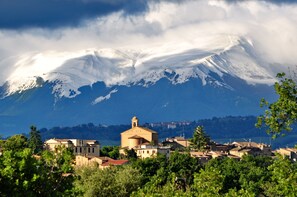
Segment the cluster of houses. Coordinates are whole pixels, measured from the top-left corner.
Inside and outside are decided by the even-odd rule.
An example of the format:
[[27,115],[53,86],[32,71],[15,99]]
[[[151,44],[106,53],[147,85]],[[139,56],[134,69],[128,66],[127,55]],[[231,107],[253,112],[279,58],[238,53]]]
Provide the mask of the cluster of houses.
[[[275,151],[271,151],[271,146],[261,143],[249,142],[235,142],[227,144],[212,144],[207,151],[191,151],[190,146],[191,142],[183,137],[178,137],[168,138],[160,144],[158,140],[158,134],[157,132],[147,128],[139,126],[139,120],[133,116],[131,129],[125,131],[121,133],[121,141],[120,154],[124,154],[129,150],[134,150],[139,158],[143,159],[149,157],[154,157],[159,154],[163,154],[169,157],[171,152],[176,150],[190,150],[190,152],[191,156],[197,158],[202,164],[213,158],[218,158],[227,157],[239,159],[244,155],[252,155],[256,156],[260,155],[267,156],[273,156]],[[46,148],[53,151],[60,145],[67,147],[72,149],[75,155],[76,165],[78,166],[93,165],[97,165],[102,169],[110,166],[127,164],[129,160],[115,160],[108,157],[100,157],[100,145],[98,141],[94,140],[64,139],[50,139],[44,142],[45,149]],[[280,148],[277,152],[284,156],[288,156],[292,161],[296,161],[297,157],[297,149],[293,148]]]

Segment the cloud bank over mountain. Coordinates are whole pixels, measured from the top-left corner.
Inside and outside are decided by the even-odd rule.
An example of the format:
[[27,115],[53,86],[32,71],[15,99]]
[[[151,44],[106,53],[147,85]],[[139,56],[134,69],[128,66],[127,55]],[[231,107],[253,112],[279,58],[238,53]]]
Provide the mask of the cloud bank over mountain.
[[[7,64],[7,57],[17,56],[34,51],[40,52],[45,51],[73,51],[91,48],[126,48],[141,49],[154,46],[163,43],[186,43],[191,44],[203,39],[207,36],[226,35],[242,36],[249,39],[255,48],[257,53],[267,62],[272,64],[277,63],[287,66],[296,65],[297,47],[297,4],[287,1],[280,2],[270,1],[158,1],[128,1],[122,0],[116,1],[94,0],[56,1],[48,1],[48,8],[41,8],[37,0],[30,0],[31,4],[26,4],[23,10],[15,10],[15,14],[6,19],[12,23],[11,27],[5,26],[3,17],[1,17],[0,42],[0,68]],[[29,12],[32,7],[32,15],[23,13],[23,15],[32,18],[33,22],[24,20],[23,24],[13,24],[13,17],[21,17],[23,12]],[[38,8],[41,18],[48,15],[48,19],[34,25],[34,21]],[[16,8],[5,0],[0,3],[11,9]],[[57,5],[67,6],[63,9],[58,9],[52,12]],[[9,9],[4,12],[0,12],[4,16],[8,16]],[[75,11],[79,12],[76,17],[71,14]],[[94,6],[93,11],[87,6]],[[72,17],[73,21],[66,21]],[[3,10],[5,6],[0,6]]]

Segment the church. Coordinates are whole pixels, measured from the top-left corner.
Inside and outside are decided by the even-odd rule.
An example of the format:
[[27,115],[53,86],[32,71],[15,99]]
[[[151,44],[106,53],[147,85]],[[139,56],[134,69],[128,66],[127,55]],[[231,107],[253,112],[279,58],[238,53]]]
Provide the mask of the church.
[[121,148],[124,149],[131,149],[137,147],[141,145],[149,145],[147,144],[154,145],[158,145],[158,133],[150,129],[142,127],[139,126],[139,122],[137,117],[133,116],[132,121],[131,129],[129,129],[121,133]]

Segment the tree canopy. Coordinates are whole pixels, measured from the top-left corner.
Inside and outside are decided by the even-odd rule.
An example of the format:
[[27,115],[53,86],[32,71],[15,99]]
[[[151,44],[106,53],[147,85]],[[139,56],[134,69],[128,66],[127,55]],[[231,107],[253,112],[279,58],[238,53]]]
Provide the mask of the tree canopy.
[[258,117],[258,121],[256,125],[258,128],[264,124],[268,126],[267,133],[272,134],[274,138],[285,133],[285,131],[291,131],[292,129],[291,125],[297,121],[297,89],[296,82],[292,79],[286,77],[285,73],[280,73],[276,75],[278,79],[279,77],[279,82],[275,82],[274,88],[279,97],[277,101],[273,103],[270,103],[264,99],[261,100],[261,107],[265,106],[269,108],[263,113],[265,114]]
[[29,148],[31,148],[32,149],[34,153],[40,153],[42,151],[43,145],[40,133],[35,126],[31,126],[30,129],[31,130],[29,134],[28,144]]
[[3,149],[3,151],[0,157],[0,196],[62,196],[67,194],[73,187],[72,183],[74,179],[73,172],[73,153],[64,147],[59,147],[59,152],[55,152],[43,151],[40,156],[35,155],[32,148],[29,147],[27,138],[22,135],[16,135],[0,142]]
[[193,134],[193,137],[189,140],[191,144],[190,145],[191,148],[193,149],[202,151],[205,150],[210,143],[210,137],[205,134],[204,127],[202,126],[198,126],[195,130]]

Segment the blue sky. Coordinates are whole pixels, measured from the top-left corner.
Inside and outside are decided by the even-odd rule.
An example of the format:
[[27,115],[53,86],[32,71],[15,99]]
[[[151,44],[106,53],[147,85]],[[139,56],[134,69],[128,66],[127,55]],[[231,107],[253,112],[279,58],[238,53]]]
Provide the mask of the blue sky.
[[252,40],[257,51],[264,59],[274,63],[282,63],[296,65],[297,47],[297,2],[290,0],[249,1],[229,0],[225,1],[219,0],[112,0],[0,0],[0,61],[13,56],[18,56],[30,52],[57,51],[74,51],[92,48],[111,48],[130,47],[134,49],[146,48],[153,44],[159,43],[186,42],[191,43],[191,39],[208,35],[229,35],[248,38]]

